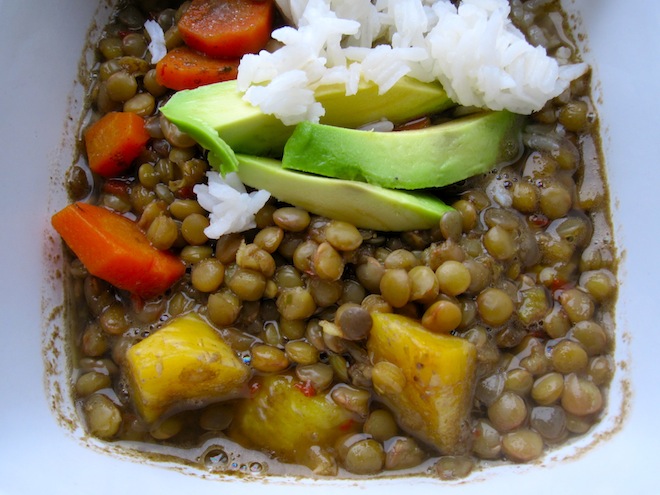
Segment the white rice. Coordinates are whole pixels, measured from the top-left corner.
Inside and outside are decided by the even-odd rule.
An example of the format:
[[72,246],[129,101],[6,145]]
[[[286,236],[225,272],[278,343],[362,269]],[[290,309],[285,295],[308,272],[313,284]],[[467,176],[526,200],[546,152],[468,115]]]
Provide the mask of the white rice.
[[243,231],[256,227],[255,218],[256,213],[264,206],[270,197],[270,193],[264,190],[260,190],[248,193],[245,187],[236,173],[225,174],[224,180],[219,173],[211,171],[207,173],[208,184],[198,184],[194,186],[193,191],[197,196],[198,203],[206,210],[210,212],[209,219],[211,224],[203,231],[208,238],[217,239],[226,234]]
[[165,41],[164,32],[159,23],[153,20],[147,20],[144,25],[145,29],[149,35],[150,41],[148,48],[151,55],[151,60],[154,64],[158,62],[167,54],[167,50]]
[[356,93],[360,78],[375,82],[384,93],[405,74],[423,81],[439,80],[452,99],[462,105],[528,114],[541,109],[547,101],[563,92],[573,80],[588,70],[586,64],[561,65],[542,48],[531,46],[509,19],[510,6],[508,0],[462,0],[458,9],[448,0],[295,0],[276,0],[279,7],[296,27],[279,28],[272,35],[283,45],[277,51],[244,56],[239,67],[238,86],[247,101],[291,125],[304,120],[317,122],[325,111],[314,97],[314,89],[324,83],[343,83],[348,95]]

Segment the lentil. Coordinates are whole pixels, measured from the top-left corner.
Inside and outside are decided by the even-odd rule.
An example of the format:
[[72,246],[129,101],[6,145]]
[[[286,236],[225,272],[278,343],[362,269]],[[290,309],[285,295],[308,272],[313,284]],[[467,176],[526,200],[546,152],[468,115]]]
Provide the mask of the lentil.
[[241,303],[239,297],[229,289],[224,289],[216,293],[210,295],[208,299],[207,306],[209,317],[216,325],[225,326],[233,324],[237,318],[241,308]]
[[291,362],[303,365],[310,365],[316,363],[318,359],[318,350],[312,345],[303,341],[294,341],[292,342],[288,342],[285,346],[285,353],[287,357]]
[[449,260],[442,263],[435,272],[436,277],[438,281],[440,291],[449,296],[456,296],[461,294],[468,290],[472,282],[470,270],[462,263],[454,260]]
[[380,282],[380,291],[384,299],[395,308],[401,308],[407,304],[410,298],[411,290],[411,282],[407,271],[401,267],[394,269],[388,269],[384,272]]
[[224,280],[225,267],[221,262],[214,258],[208,258],[199,262],[192,268],[191,277],[192,285],[198,290],[202,292],[215,292],[222,284]]
[[438,460],[434,466],[435,471],[440,478],[444,480],[452,480],[464,478],[470,474],[474,466],[474,462],[470,457],[464,456],[443,456]]
[[396,436],[398,432],[398,427],[396,421],[391,413],[385,409],[376,409],[370,413],[363,427],[364,432],[378,441],[383,442]]
[[488,407],[488,417],[494,426],[500,431],[505,432],[513,430],[521,426],[527,417],[527,408],[523,399],[518,395],[512,392],[505,392]]
[[508,294],[501,289],[493,288],[489,288],[480,293],[477,299],[477,309],[482,319],[488,324],[494,326],[499,326],[505,323],[512,315],[514,308],[513,302]]
[[356,249],[362,244],[363,240],[362,236],[356,227],[346,222],[333,220],[328,223],[325,229],[325,235],[328,242],[336,249],[342,251],[351,251]]
[[100,438],[107,439],[114,437],[119,431],[122,419],[118,408],[106,395],[95,393],[85,400],[83,404],[83,410],[85,417],[87,426],[92,434]]
[[501,453],[501,436],[497,429],[487,420],[482,419],[477,421],[477,423],[474,429],[472,450],[482,459],[496,459],[500,457]]
[[79,396],[84,397],[88,396],[102,389],[110,387],[111,383],[110,377],[106,374],[95,371],[91,371],[81,375],[77,380],[75,386],[76,392]]
[[390,470],[397,470],[408,469],[419,465],[425,460],[426,454],[414,439],[410,437],[397,437],[388,442],[385,448],[385,469]]
[[382,361],[375,364],[372,371],[372,381],[375,391],[382,395],[399,394],[403,391],[406,384],[406,380],[405,376],[400,368],[394,364],[384,361]]
[[149,431],[152,437],[158,440],[166,440],[173,437],[179,433],[183,427],[182,418],[174,416],[166,419]]
[[588,363],[588,354],[580,344],[569,340],[563,340],[553,347],[551,357],[552,364],[555,369],[561,373],[567,374],[584,370]]
[[290,363],[285,352],[278,348],[270,345],[263,345],[259,344],[252,347],[251,352],[251,364],[253,368],[259,371],[269,373],[282,371],[288,367]]
[[365,439],[353,443],[348,449],[343,460],[344,465],[347,470],[355,474],[371,474],[381,471],[385,462],[385,454],[381,444],[372,439]]
[[421,322],[426,328],[434,332],[443,333],[448,333],[456,329],[460,324],[462,320],[462,315],[460,307],[452,301],[444,300],[440,300],[433,303],[424,313]]
[[561,373],[553,372],[544,375],[536,379],[533,384],[531,391],[532,398],[540,405],[549,405],[558,401],[562,395],[564,387],[564,379]]
[[326,364],[320,363],[313,363],[315,364],[301,365],[296,367],[296,375],[302,382],[311,384],[315,391],[324,391],[331,385],[334,376],[332,367]]
[[522,429],[505,434],[502,439],[502,450],[505,455],[512,460],[518,462],[528,462],[537,458],[541,455],[543,448],[543,438],[536,432],[529,429]]

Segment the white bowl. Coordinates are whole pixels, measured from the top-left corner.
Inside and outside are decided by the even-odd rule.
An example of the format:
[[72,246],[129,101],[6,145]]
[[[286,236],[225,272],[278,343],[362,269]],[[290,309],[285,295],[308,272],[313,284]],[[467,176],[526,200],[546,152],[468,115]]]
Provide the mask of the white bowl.
[[69,400],[62,326],[59,240],[49,225],[50,215],[65,204],[63,175],[74,159],[73,142],[84,89],[76,80],[88,61],[79,60],[89,38],[93,39],[111,12],[107,1],[71,0],[67,2],[0,1],[0,60],[3,68],[0,74],[0,136],[3,142],[1,208],[3,213],[0,304],[2,318],[0,326],[0,492],[9,494],[70,493],[215,493],[229,489],[248,489],[253,493],[329,493],[338,490],[379,490],[385,494],[407,489],[422,493],[450,490],[456,493],[656,493],[658,429],[655,415],[659,410],[658,390],[660,334],[657,328],[655,284],[660,276],[655,254],[660,237],[656,227],[660,177],[660,109],[659,86],[660,3],[654,0],[625,3],[615,0],[564,0],[578,34],[584,58],[594,66],[595,98],[600,116],[617,246],[620,256],[616,354],[617,369],[605,419],[589,434],[532,465],[499,467],[476,473],[464,481],[452,483],[420,478],[350,482],[338,480],[316,481],[275,478],[212,476],[192,468],[131,457],[84,436]]

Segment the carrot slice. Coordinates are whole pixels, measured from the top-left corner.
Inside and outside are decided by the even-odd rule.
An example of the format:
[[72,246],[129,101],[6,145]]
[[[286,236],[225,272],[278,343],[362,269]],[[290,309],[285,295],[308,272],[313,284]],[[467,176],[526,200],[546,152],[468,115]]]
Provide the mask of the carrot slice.
[[84,136],[88,160],[91,170],[105,177],[113,177],[119,175],[129,167],[134,159],[141,153],[150,137],[145,127],[143,118],[136,114],[129,112],[110,112],[89,127]]
[[118,287],[145,299],[151,298],[164,292],[184,274],[186,268],[184,262],[172,254],[155,248],[135,222],[105,208],[81,202],[68,205],[51,218],[52,225],[90,273]]
[[159,84],[168,88],[176,90],[193,89],[203,85],[229,80],[236,79],[238,72],[239,59],[215,59],[184,46],[170,50],[156,65],[156,78]]
[[193,0],[190,6],[178,21],[178,29],[185,43],[190,47],[213,57],[226,58],[240,57],[247,53],[254,53],[263,48],[270,38],[274,9],[272,0]]

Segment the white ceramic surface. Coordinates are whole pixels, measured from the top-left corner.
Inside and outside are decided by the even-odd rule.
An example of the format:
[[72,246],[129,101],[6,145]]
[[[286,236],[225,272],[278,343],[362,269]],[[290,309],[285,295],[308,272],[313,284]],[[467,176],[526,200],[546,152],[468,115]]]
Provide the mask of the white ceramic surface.
[[497,494],[548,493],[659,493],[655,475],[660,467],[656,450],[660,437],[656,420],[660,411],[660,332],[657,327],[657,283],[660,273],[656,252],[660,237],[657,226],[660,143],[660,55],[660,1],[567,0],[563,3],[572,14],[579,32],[587,34],[583,44],[585,60],[593,64],[612,201],[616,239],[621,254],[619,303],[617,313],[617,371],[607,416],[598,428],[581,440],[534,465],[497,468],[454,484],[418,478],[356,482],[218,478],[162,464],[140,462],[111,451],[83,436],[66,399],[65,355],[55,343],[60,329],[57,309],[62,299],[57,274],[59,245],[49,225],[50,215],[65,203],[61,178],[73,159],[71,144],[83,89],[76,83],[82,54],[93,18],[101,26],[108,13],[107,1],[73,0],[0,0],[0,138],[2,143],[0,205],[1,222],[0,267],[0,494],[148,493],[216,493],[248,490],[252,493],[329,493],[341,490],[395,493],[405,489],[421,493]]

